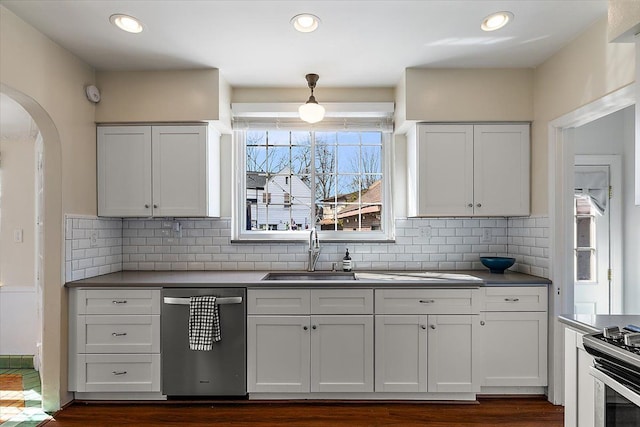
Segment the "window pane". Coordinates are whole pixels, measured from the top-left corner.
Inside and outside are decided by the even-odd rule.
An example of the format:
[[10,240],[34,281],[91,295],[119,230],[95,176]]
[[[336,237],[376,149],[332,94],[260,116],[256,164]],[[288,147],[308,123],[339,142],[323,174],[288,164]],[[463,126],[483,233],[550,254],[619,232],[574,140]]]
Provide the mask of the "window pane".
[[334,202],[336,197],[336,175],[332,174],[321,174],[316,176],[316,200],[319,202]]
[[593,253],[590,249],[586,251],[577,251],[576,256],[576,279],[579,281],[593,281]]
[[382,134],[379,132],[362,132],[361,135],[361,139],[363,144],[376,145],[381,145],[382,143]]
[[337,148],[337,169],[338,173],[360,173],[360,147],[358,146],[339,145]]
[[360,145],[360,133],[358,132],[340,132],[337,134],[338,144]]
[[366,173],[382,173],[381,156],[381,147],[369,146],[363,146],[361,152],[361,160],[360,158],[361,166],[361,172]]
[[593,217],[577,217],[576,220],[576,248],[585,247],[587,248],[592,246],[592,225]]
[[249,146],[249,144],[246,148],[246,170],[256,172],[267,172],[267,153],[266,146]]
[[334,145],[323,143],[319,143],[316,140],[315,155],[315,163],[316,173],[318,174],[335,173],[336,167],[336,146]]

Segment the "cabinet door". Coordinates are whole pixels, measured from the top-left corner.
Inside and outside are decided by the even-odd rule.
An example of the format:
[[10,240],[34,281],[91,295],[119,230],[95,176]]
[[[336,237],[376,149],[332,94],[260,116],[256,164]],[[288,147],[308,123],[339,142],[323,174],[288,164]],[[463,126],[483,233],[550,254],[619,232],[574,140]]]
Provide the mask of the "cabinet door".
[[413,315],[409,316],[397,315],[375,316],[375,392],[427,392],[427,316]]
[[150,216],[152,212],[151,165],[151,126],[136,126],[108,127],[97,127],[97,173],[98,195],[98,216],[128,217],[133,216]]
[[153,143],[152,151],[153,165],[153,216],[179,216],[183,217],[207,215],[207,139],[206,126],[154,126],[152,129]]
[[356,316],[311,316],[311,392],[373,392],[373,315],[358,315]]
[[478,340],[477,329],[479,322],[477,315],[429,315],[428,320],[428,386],[428,392],[470,392],[479,391],[479,384],[480,380],[477,359],[472,356],[479,353],[476,349]]
[[310,367],[309,316],[249,316],[247,322],[247,387],[249,392],[309,392]]
[[530,157],[529,124],[510,125],[496,124],[494,125],[474,125],[474,215],[484,216],[489,215],[529,215]]
[[480,341],[483,378],[481,386],[547,386],[547,312],[487,312],[481,314],[481,321],[485,323],[480,327]]
[[408,159],[418,163],[417,173],[418,215],[440,216],[455,215],[473,215],[473,125],[419,125],[418,136],[418,159]]

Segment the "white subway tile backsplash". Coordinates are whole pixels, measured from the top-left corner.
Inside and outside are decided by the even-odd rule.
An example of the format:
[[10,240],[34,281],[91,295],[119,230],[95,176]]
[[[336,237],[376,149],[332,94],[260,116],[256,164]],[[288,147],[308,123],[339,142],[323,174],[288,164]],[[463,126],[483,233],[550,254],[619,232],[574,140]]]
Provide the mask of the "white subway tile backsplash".
[[[182,236],[172,230],[172,221],[151,219],[108,219],[68,216],[65,222],[66,281],[123,270],[306,270],[307,258],[307,244],[282,243],[230,244],[230,219],[195,219],[181,220]],[[330,270],[334,263],[339,267],[346,247],[348,247],[357,270],[375,269],[382,270],[485,269],[479,262],[480,255],[506,255],[515,257],[517,261],[512,270],[549,277],[548,217],[528,218],[431,218],[396,219],[396,239],[394,243],[321,243],[322,249],[317,269]],[[490,229],[491,242],[480,241],[486,228]],[[421,228],[430,226],[431,236],[426,238],[421,232]],[[91,246],[91,234],[98,229],[98,241]]]

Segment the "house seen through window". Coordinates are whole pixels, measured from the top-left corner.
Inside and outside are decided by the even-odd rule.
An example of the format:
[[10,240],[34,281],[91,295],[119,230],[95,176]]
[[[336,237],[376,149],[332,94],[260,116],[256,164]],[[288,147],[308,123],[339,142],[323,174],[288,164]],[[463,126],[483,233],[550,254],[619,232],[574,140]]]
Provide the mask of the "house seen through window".
[[323,231],[361,232],[382,231],[382,219],[385,203],[383,199],[383,133],[372,131],[309,131],[247,130],[245,134],[245,184],[246,214],[244,230],[257,233],[265,231],[293,231],[308,230],[313,227]]

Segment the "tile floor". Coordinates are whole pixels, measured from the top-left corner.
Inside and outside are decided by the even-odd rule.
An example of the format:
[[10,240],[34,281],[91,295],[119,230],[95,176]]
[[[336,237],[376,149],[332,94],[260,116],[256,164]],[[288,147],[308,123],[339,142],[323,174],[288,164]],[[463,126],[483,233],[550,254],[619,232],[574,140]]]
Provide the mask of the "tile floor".
[[2,384],[0,384],[0,426],[5,427],[35,427],[43,421],[50,418],[42,409],[41,387],[39,374],[35,369],[15,368],[0,368],[0,374],[7,374],[22,375],[22,380],[23,390],[2,390]]

